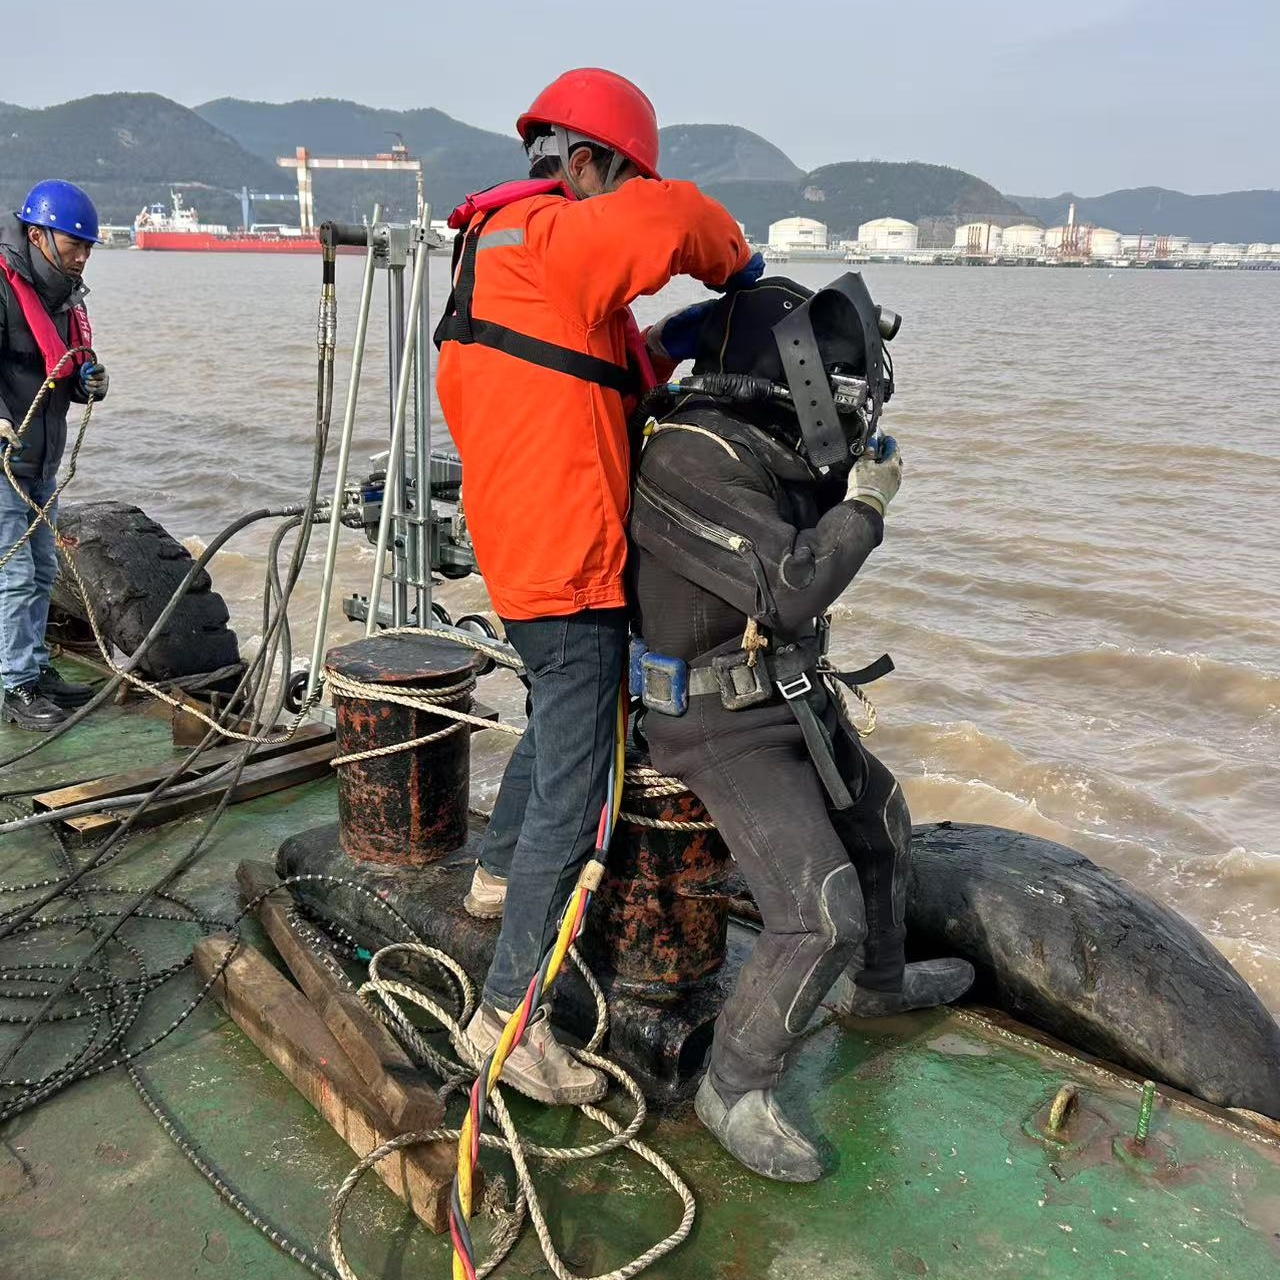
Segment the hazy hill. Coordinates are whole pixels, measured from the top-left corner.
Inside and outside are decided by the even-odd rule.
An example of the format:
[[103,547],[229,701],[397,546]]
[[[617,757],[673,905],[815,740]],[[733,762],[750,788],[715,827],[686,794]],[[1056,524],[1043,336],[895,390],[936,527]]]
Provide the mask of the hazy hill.
[[[660,131],[663,176],[697,181],[729,207],[755,237],[764,238],[771,220],[802,213],[827,222],[835,236],[851,236],[861,221],[887,214],[927,221],[944,229],[970,217],[987,216],[1003,222],[1024,217],[1016,205],[980,179],[960,171],[932,165],[853,162],[828,166],[808,175],[771,142],[735,124],[672,125]],[[274,104],[222,99],[196,108],[197,113],[262,158],[272,160],[303,144],[318,154],[367,154],[388,149],[397,134],[425,164],[428,194],[439,213],[467,192],[524,172],[524,155],[513,137],[471,127],[436,110],[388,111],[330,99]],[[360,194],[349,182],[339,193],[333,176],[321,173],[316,176],[316,197],[323,207],[326,197],[372,201],[376,178],[364,179]]]
[[[526,172],[523,153],[515,138],[465,124],[432,107],[397,113],[330,98],[278,104],[221,99],[191,110],[156,94],[124,93],[89,97],[39,110],[0,102],[0,207],[14,208],[30,185],[42,177],[63,176],[88,188],[106,221],[129,222],[144,204],[167,199],[170,186],[179,186],[205,220],[239,224],[241,185],[260,192],[287,193],[294,189],[293,172],[277,167],[274,160],[303,144],[317,154],[364,155],[388,151],[398,134],[425,167],[427,195],[440,215],[466,193]],[[674,125],[662,130],[663,175],[697,181],[726,204],[754,238],[763,239],[770,221],[795,214],[827,222],[833,238],[850,238],[863,221],[889,214],[920,223],[923,244],[945,241],[956,224],[968,220],[1060,222],[1072,197],[1037,198],[1005,196],[972,174],[938,165],[851,160],[804,173],[770,141],[736,125]],[[1178,232],[1199,240],[1280,241],[1280,192],[1261,191],[1197,197],[1150,188],[1077,200],[1080,219],[1126,231]],[[411,213],[415,182],[406,174],[318,172],[313,183],[319,217],[359,218],[379,199],[392,219]],[[256,220],[296,220],[296,205],[258,203]]]
[[113,94],[93,96],[39,110],[3,109],[0,131],[0,207],[14,208],[35,180],[55,176],[75,182],[90,192],[104,221],[129,223],[147,201],[167,198],[169,184],[192,184],[210,189],[189,193],[205,219],[239,221],[239,201],[229,193],[246,183],[254,186],[279,181],[270,167],[185,107],[156,94]]
[[749,130],[734,125],[693,124],[670,126],[660,131],[662,173],[664,177],[692,180],[704,185],[727,181],[777,181],[795,183],[804,180],[804,172],[776,146]]
[[1280,242],[1280,190],[1256,190],[1197,196],[1155,187],[1121,190],[1094,197],[1080,197],[1067,193],[1049,198],[1014,196],[1008,197],[1050,226],[1065,222],[1071,201],[1077,203],[1077,220],[1128,233],[1147,232],[1190,236],[1193,241]]
[[[244,148],[271,162],[303,145],[318,155],[365,155],[387,150],[398,137],[424,163],[427,191],[437,212],[443,212],[467,193],[526,172],[524,152],[514,137],[473,127],[434,109],[396,111],[366,107],[356,103],[329,98],[277,104],[223,98],[194,108],[200,116],[237,140]],[[733,125],[677,125],[661,130],[662,174],[704,183],[748,179],[799,182],[805,175],[780,149],[749,130]],[[316,175],[317,200],[334,193],[344,177],[321,172]],[[371,202],[380,180],[375,174],[361,179],[365,203]],[[356,188],[346,179],[341,198],[350,198]]]
[[707,190],[731,209],[753,237],[763,239],[771,222],[787,216],[808,216],[827,223],[832,239],[853,238],[861,222],[892,215],[922,224],[922,244],[941,239],[962,222],[982,217],[1005,225],[1026,218],[1019,207],[988,184],[962,171],[934,165],[875,161],[853,161],[821,167],[796,182],[728,182],[707,184]]
[[[433,108],[396,112],[336,99],[319,99],[278,104],[221,99],[194,108],[197,114],[269,164],[303,146],[320,156],[369,155],[388,151],[400,135],[411,154],[422,161],[428,200],[440,217],[467,193],[508,178],[524,176],[528,165],[517,139],[467,125]],[[412,179],[403,175],[376,173],[354,175],[317,171],[312,184],[320,215],[347,216],[370,207],[376,198],[388,206],[390,216],[408,216],[416,190]],[[277,170],[278,180],[290,181],[291,171]]]

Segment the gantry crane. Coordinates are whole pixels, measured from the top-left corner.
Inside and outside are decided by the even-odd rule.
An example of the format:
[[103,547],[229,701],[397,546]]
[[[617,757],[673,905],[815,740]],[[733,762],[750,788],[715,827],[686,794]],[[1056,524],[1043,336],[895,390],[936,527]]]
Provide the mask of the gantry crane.
[[421,161],[409,155],[403,140],[396,136],[398,140],[389,152],[379,153],[371,157],[313,157],[306,147],[298,147],[294,156],[277,158],[277,164],[283,168],[295,168],[297,175],[300,226],[303,234],[315,234],[316,226],[311,177],[311,171],[317,169],[354,170],[372,170],[410,172],[416,174],[416,208],[421,211],[424,196],[423,173]]

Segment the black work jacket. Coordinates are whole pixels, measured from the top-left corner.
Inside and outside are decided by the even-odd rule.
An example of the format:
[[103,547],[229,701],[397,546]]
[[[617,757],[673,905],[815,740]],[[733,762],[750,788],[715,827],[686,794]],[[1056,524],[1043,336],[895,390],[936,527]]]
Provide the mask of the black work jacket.
[[[0,416],[19,428],[45,380],[44,358],[9,282],[0,274]],[[87,397],[74,373],[57,380],[28,426],[20,449],[14,451],[11,462],[15,476],[48,480],[55,477],[65,450],[69,404],[85,404]],[[53,321],[57,333],[65,343],[68,339],[70,310],[82,303],[87,291],[84,284],[69,282],[46,263],[34,261],[25,226],[13,215],[0,216],[0,251],[18,276],[32,284]]]

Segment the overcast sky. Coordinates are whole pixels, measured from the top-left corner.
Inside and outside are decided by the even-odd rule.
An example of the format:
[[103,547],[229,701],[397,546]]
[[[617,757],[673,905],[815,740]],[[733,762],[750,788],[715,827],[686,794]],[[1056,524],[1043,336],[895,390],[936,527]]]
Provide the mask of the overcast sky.
[[0,99],[37,107],[96,92],[149,89],[192,106],[221,95],[275,101],[324,96],[395,108],[433,106],[469,123],[506,132],[533,94],[560,70],[576,65],[605,65],[636,79],[655,101],[661,123],[730,122],[747,126],[777,144],[805,169],[845,159],[925,160],[970,170],[1010,194],[1093,194],[1121,187],[1160,185],[1196,193],[1280,185],[1280,0],[1074,0],[1047,2],[838,0],[651,0],[623,5],[608,0],[350,3],[346,0],[176,0],[150,5],[61,0],[53,9],[28,6],[24,20],[8,16]]

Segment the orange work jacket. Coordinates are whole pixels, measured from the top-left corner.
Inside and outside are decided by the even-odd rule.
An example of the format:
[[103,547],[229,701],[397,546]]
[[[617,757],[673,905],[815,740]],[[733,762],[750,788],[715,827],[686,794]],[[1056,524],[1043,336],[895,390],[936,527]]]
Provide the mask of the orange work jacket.
[[478,230],[469,289],[472,320],[503,328],[504,342],[450,340],[444,325],[437,372],[438,399],[462,463],[464,511],[478,564],[497,614],[515,621],[623,605],[630,467],[624,396],[619,389],[522,357],[510,334],[593,358],[597,368],[626,371],[629,304],[639,296],[656,293],[678,274],[717,286],[745,265],[751,253],[736,222],[723,207],[686,182],[636,178],[611,193],[579,201],[552,192],[528,196],[471,218],[470,231]]

